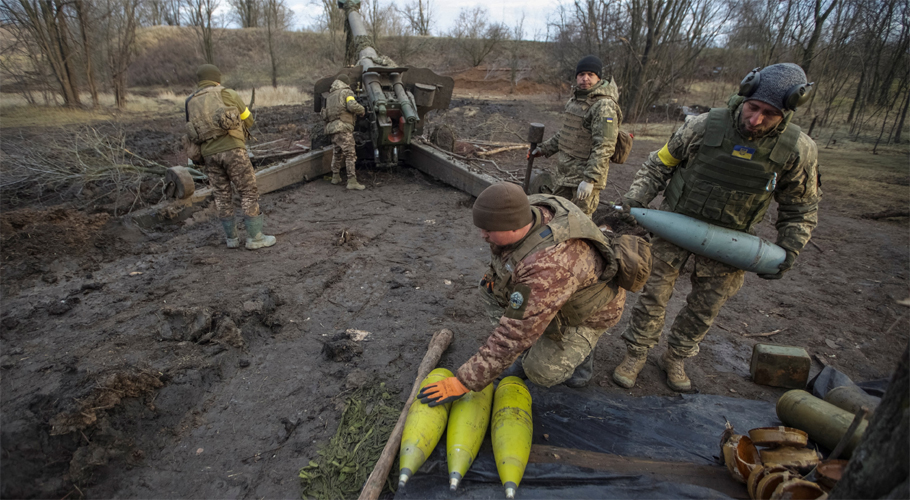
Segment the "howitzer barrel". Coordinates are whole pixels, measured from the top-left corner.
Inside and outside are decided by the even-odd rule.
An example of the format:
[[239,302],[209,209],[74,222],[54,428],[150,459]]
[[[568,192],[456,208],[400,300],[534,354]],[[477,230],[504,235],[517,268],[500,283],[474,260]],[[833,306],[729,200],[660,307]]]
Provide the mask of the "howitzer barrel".
[[775,274],[786,257],[786,252],[783,248],[759,237],[743,232],[717,226],[677,213],[648,209],[632,208],[630,212],[641,226],[670,242],[689,251],[733,266],[746,271],[762,274]]

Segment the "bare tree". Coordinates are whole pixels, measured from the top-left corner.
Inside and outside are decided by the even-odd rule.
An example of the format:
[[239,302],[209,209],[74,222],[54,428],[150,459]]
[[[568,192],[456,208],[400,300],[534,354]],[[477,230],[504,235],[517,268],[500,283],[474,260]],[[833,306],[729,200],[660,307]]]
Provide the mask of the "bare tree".
[[138,25],[139,5],[141,0],[103,0],[102,4],[106,12],[103,23],[104,43],[108,69],[117,107],[122,110],[126,104],[126,75],[135,53],[136,31]]
[[231,10],[231,17],[239,24],[241,28],[255,28],[262,25],[262,19],[265,14],[264,11],[268,6],[262,5],[269,0],[227,0]]
[[344,10],[339,8],[335,0],[311,0],[310,4],[318,6],[322,8],[315,27],[319,31],[329,32],[331,45],[326,55],[331,62],[335,63],[339,54],[344,54],[343,46],[344,40],[342,36],[344,32],[345,16]]
[[510,93],[514,93],[518,80],[518,75],[525,57],[524,27],[525,16],[523,12],[516,25],[511,28],[511,39],[507,44],[507,51],[510,79]]
[[84,0],[73,0],[73,5],[76,11],[81,35],[83,51],[86,78],[92,99],[93,108],[98,108],[99,104],[98,90],[92,60],[94,54],[92,37],[89,33],[90,29],[89,12],[90,5],[87,5]]
[[430,36],[433,25],[435,21],[435,8],[433,5],[433,0],[414,0],[398,10],[408,22],[413,32],[420,36]]
[[806,20],[810,28],[811,33],[806,41],[802,46],[803,55],[801,65],[807,74],[809,73],[811,65],[816,55],[816,50],[821,38],[823,27],[826,20],[838,4],[838,0],[814,0],[807,3],[811,10],[809,14],[800,17]]
[[478,67],[489,54],[508,38],[508,29],[505,25],[498,23],[488,23],[489,13],[484,7],[476,7],[472,9],[462,8],[449,35],[454,39],[454,43],[468,63],[473,67]]
[[289,28],[293,20],[293,13],[290,8],[286,5],[285,0],[265,0],[265,10],[264,14],[266,27],[267,44],[269,52],[271,71],[271,79],[273,87],[277,87],[277,78],[278,68],[277,59],[275,51],[276,42],[275,40],[276,34]]
[[77,106],[81,105],[74,63],[76,59],[72,45],[72,38],[68,24],[69,15],[65,12],[66,4],[60,0],[0,0],[0,14],[5,21],[14,23],[27,32],[34,41],[43,57],[51,67],[66,106]]
[[214,64],[214,42],[215,12],[220,5],[220,0],[186,0],[186,8],[187,24],[195,28],[206,63]]

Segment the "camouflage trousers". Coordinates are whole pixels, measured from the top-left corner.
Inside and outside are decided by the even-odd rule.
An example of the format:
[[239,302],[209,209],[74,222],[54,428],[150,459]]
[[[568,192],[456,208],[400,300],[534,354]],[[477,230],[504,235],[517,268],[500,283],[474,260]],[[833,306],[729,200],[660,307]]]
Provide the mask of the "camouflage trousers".
[[[526,375],[534,384],[548,388],[565,382],[572,376],[575,370],[595,348],[600,338],[606,331],[583,326],[573,327],[564,325],[561,329],[562,339],[557,341],[544,334],[527,350],[518,357]],[[485,311],[492,324],[497,325],[505,309],[498,305],[492,295],[480,291]],[[621,319],[625,294],[621,293],[606,307],[615,306],[618,300],[615,319],[610,326],[615,325]]]
[[353,133],[349,132],[332,133],[333,153],[331,167],[333,174],[340,174],[341,168],[346,167],[347,174],[348,178],[355,178],[356,148]]
[[600,199],[600,194],[602,190],[595,187],[590,196],[584,201],[576,199],[577,185],[575,186],[559,186],[554,189],[552,194],[568,199],[582,210],[586,214],[590,217],[597,209]]
[[[691,277],[692,289],[686,299],[686,303],[677,315],[671,327],[668,342],[671,351],[679,357],[694,357],[699,351],[699,343],[703,340],[726,301],[737,293],[743,284],[745,271],[696,254],[694,269]],[[653,267],[650,276],[633,309],[629,326],[622,335],[630,350],[642,353],[657,345],[665,323],[666,308],[682,268],[692,253],[658,237],[652,240]]]
[[252,217],[259,215],[258,192],[254,171],[246,150],[242,148],[237,148],[205,157],[206,174],[214,191],[214,199],[220,218],[229,218],[234,216],[233,195],[233,188],[237,191],[241,198],[241,205],[244,215]]

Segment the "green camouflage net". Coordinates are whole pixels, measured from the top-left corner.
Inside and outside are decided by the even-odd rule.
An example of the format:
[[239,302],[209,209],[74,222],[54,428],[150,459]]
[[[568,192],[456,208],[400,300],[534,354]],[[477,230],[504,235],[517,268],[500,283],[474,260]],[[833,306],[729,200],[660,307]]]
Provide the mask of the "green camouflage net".
[[[356,498],[371,473],[395,426],[402,410],[397,400],[391,396],[384,383],[367,385],[357,389],[348,400],[336,433],[327,445],[318,451],[319,458],[300,470],[299,475],[302,485],[302,497],[323,500],[338,500]],[[391,490],[397,475],[397,466],[393,466],[386,480],[385,489]]]

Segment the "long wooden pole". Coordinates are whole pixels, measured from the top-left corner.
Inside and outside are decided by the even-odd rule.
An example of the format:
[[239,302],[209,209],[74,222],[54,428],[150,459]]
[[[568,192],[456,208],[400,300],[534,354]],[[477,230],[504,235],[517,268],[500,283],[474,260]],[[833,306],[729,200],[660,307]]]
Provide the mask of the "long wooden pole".
[[381,492],[393,463],[398,452],[405,422],[408,411],[417,394],[420,383],[436,366],[441,356],[451,343],[453,338],[453,331],[446,329],[441,329],[434,334],[429,344],[427,352],[418,368],[417,376],[411,391],[395,427],[372,472],[362,490],[358,500],[376,500]]

